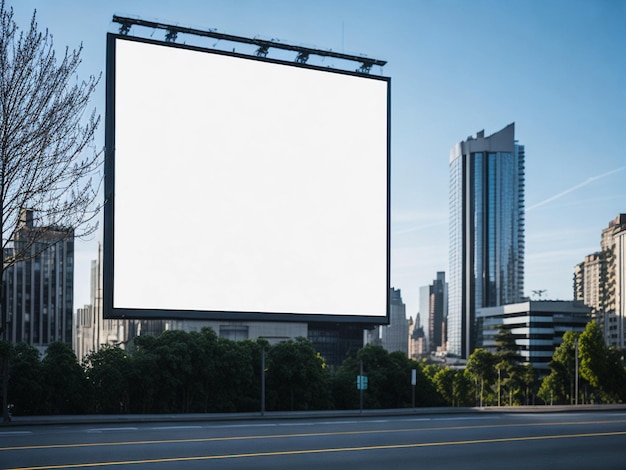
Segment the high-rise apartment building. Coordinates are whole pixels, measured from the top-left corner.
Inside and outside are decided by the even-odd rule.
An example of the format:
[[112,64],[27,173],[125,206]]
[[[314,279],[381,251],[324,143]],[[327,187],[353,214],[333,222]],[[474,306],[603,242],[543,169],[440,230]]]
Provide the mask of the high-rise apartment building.
[[583,301],[587,306],[591,307],[594,319],[602,327],[607,345],[624,348],[626,343],[626,214],[620,214],[602,231],[601,240],[601,251],[586,256],[583,262],[577,265],[574,272],[574,299]]
[[24,342],[44,352],[50,343],[60,341],[72,344],[73,283],[74,269],[74,233],[72,228],[38,226],[34,225],[33,211],[26,210],[21,213],[19,225],[12,240],[12,246],[5,250],[5,260],[15,255],[19,261],[5,269],[4,277],[5,300],[3,307],[6,313],[7,329],[3,338],[13,343]]
[[514,124],[510,125],[486,138],[483,131],[454,146],[450,153],[450,243],[448,283],[448,311],[447,322],[449,355],[468,358],[476,345],[476,309],[520,302],[523,298],[524,276],[524,147],[515,141]]
[[574,299],[582,302],[586,305],[591,308],[595,320],[603,324],[602,312],[604,311],[607,298],[605,291],[607,268],[607,260],[604,252],[599,251],[586,256],[584,261],[575,266],[574,273]]
[[620,214],[621,221],[619,229],[615,230],[613,235],[614,241],[613,256],[615,291],[614,295],[616,312],[618,340],[615,345],[623,350],[626,346],[626,214]]

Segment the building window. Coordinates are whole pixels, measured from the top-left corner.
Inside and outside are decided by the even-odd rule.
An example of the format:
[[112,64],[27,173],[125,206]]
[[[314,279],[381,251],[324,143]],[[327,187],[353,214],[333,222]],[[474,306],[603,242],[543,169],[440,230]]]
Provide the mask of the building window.
[[234,341],[244,340],[249,338],[248,326],[240,325],[220,325],[219,332],[220,338],[226,339]]

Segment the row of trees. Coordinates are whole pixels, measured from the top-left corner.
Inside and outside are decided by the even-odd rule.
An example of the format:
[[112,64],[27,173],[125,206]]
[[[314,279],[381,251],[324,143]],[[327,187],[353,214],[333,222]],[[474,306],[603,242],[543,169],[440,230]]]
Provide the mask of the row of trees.
[[305,410],[343,408],[358,408],[360,402],[355,380],[362,362],[370,378],[371,389],[366,393],[365,406],[373,408],[411,407],[412,394],[409,382],[412,368],[418,369],[417,402],[422,406],[444,405],[444,401],[421,370],[421,365],[399,353],[388,353],[380,347],[366,347],[350,358],[337,370],[331,371],[309,341],[303,338],[271,345],[265,340],[232,341],[218,337],[212,329],[206,328],[199,332],[168,331],[157,337],[149,336],[137,337],[128,351],[109,346],[91,354],[80,365],[68,344],[59,342],[51,344],[42,360],[35,348],[22,343],[13,347],[7,342],[1,343],[0,354],[11,356],[10,381],[7,399],[16,414],[129,413],[165,413],[258,411],[261,407],[262,355],[265,351],[265,410]]
[[[590,322],[583,333],[577,334],[570,331],[564,334],[562,343],[555,351],[551,364],[551,373],[542,382],[539,391],[539,396],[547,403],[575,404],[578,398],[578,403],[616,403],[626,401],[626,371],[623,364],[623,351],[618,349],[606,346],[601,328],[596,322]],[[576,356],[578,356],[578,367],[576,367]]]
[[438,371],[439,375],[445,374],[447,386],[442,381],[437,388],[446,398],[449,403],[469,404],[467,380],[471,382],[475,395],[475,404],[480,406],[495,405],[515,405],[539,403],[551,404],[616,403],[626,401],[626,371],[623,364],[623,351],[606,346],[600,326],[594,322],[590,322],[583,333],[565,332],[562,342],[556,349],[550,363],[550,373],[539,381],[531,365],[522,365],[512,334],[504,330],[496,337],[497,353],[491,353],[483,349],[477,349],[471,354],[464,372],[446,370]]
[[[262,364],[265,353],[265,410],[357,409],[361,404],[355,381],[362,367],[370,386],[364,394],[364,408],[399,408],[412,406],[414,391],[416,406],[510,406],[539,403],[556,404],[575,403],[575,351],[577,342],[579,351],[579,403],[612,403],[626,400],[626,374],[618,351],[605,347],[598,325],[591,322],[583,334],[566,333],[551,362],[551,373],[540,382],[532,366],[522,365],[511,332],[502,331],[497,338],[497,350],[494,354],[480,348],[473,352],[464,370],[411,360],[401,353],[389,353],[379,346],[367,346],[346,359],[341,367],[331,370],[310,342],[303,338],[271,345],[264,340],[233,341],[219,338],[210,327],[197,332],[168,331],[157,337],[149,336],[137,337],[128,351],[109,346],[91,354],[80,365],[68,344],[59,342],[51,344],[41,361],[37,349],[22,343],[14,346],[0,341],[0,356],[11,358],[10,381],[8,400],[16,414],[226,412],[261,410]],[[416,369],[416,385],[413,391],[411,383],[411,369]]]
[[262,356],[265,351],[265,410],[305,410],[359,407],[359,394],[356,388],[356,379],[362,362],[370,380],[371,387],[365,395],[365,406],[371,408],[411,407],[412,391],[410,384],[411,368],[417,369],[416,403],[423,407],[446,404],[423,372],[420,364],[399,353],[388,353],[379,346],[366,347],[345,361],[343,366],[334,371],[330,370],[311,342],[303,338],[272,345],[263,340],[232,341],[218,337],[212,329],[206,328],[199,332],[167,331],[158,337],[150,336],[137,337],[128,351],[109,345],[87,356],[82,364],[78,363],[72,350],[66,343],[52,343],[41,361],[37,349],[22,343],[14,346],[2,341],[0,354],[10,357],[10,377],[8,399],[14,414],[131,413],[169,413],[259,411],[261,407]]

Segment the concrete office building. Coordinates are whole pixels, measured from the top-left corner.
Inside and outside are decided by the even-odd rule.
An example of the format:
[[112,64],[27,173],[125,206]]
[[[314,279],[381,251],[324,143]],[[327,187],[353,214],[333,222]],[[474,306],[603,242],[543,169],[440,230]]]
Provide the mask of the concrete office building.
[[447,317],[448,355],[467,359],[476,346],[476,311],[481,308],[499,306],[519,302],[523,299],[524,277],[524,147],[515,140],[513,123],[498,132],[486,137],[483,131],[454,146],[450,153],[450,242],[448,284],[448,313]]
[[548,365],[556,348],[561,344],[563,335],[566,331],[583,332],[587,324],[591,319],[591,309],[579,301],[528,301],[520,303],[477,309],[478,345],[492,352],[496,353],[496,345],[495,338],[501,328],[510,330],[513,335],[524,363],[532,364],[534,368],[541,372],[547,373],[549,369]]
[[43,354],[50,343],[60,341],[72,344],[73,287],[74,265],[74,231],[70,228],[38,226],[34,224],[34,211],[24,210],[20,216],[19,226],[13,238],[11,247],[5,250],[5,260],[14,256],[19,260],[6,268],[4,275],[5,300],[3,305],[7,329],[2,338],[12,343],[23,342],[35,347]]

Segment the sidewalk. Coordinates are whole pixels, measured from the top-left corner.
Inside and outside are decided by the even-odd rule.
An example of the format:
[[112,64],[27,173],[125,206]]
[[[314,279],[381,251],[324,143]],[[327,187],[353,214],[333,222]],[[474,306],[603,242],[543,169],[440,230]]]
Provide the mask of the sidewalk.
[[37,416],[14,416],[11,422],[2,424],[6,426],[51,425],[94,424],[145,423],[206,422],[269,420],[281,420],[296,419],[305,420],[333,418],[383,417],[388,416],[417,416],[457,414],[496,413],[546,413],[569,412],[607,412],[626,411],[626,404],[614,405],[528,406],[506,407],[463,408],[455,407],[418,408],[374,410],[340,410],[318,411],[298,411],[294,412],[284,411],[274,412],[216,413],[164,414],[59,415]]

